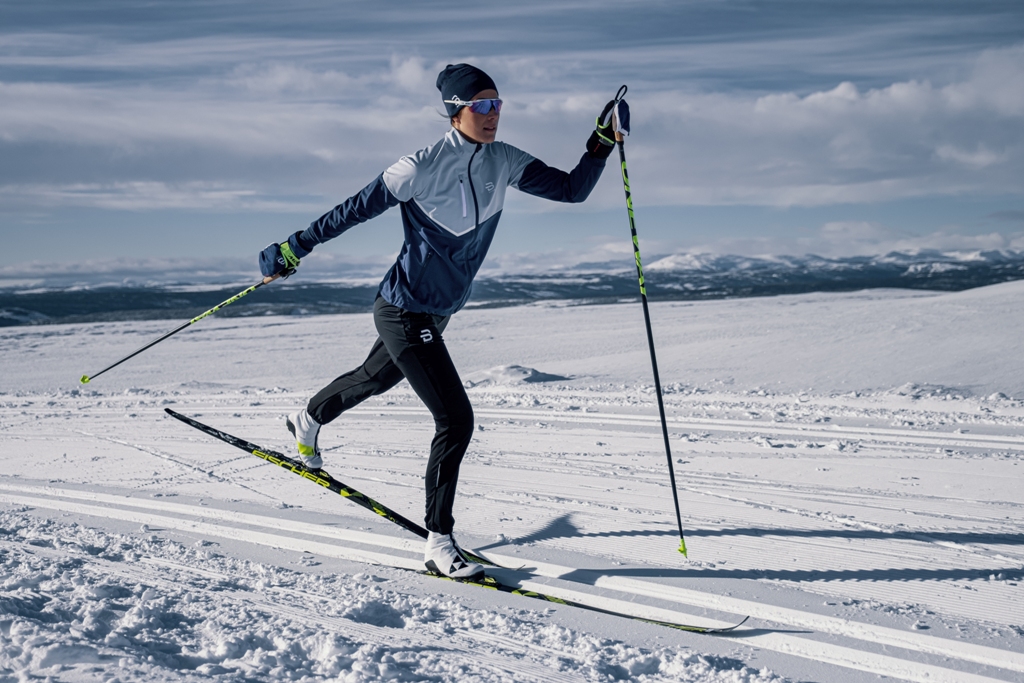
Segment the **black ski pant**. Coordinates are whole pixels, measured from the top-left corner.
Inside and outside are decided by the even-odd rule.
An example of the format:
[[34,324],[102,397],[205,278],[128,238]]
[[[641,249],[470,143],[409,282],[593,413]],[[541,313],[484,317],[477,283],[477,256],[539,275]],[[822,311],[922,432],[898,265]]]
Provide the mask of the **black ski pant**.
[[432,414],[436,426],[425,477],[426,499],[425,527],[430,531],[450,534],[455,526],[452,511],[460,465],[472,437],[474,420],[471,404],[442,338],[442,333],[451,317],[410,312],[390,304],[379,295],[374,306],[374,322],[379,335],[362,365],[338,377],[310,400],[307,409],[315,421],[323,425],[333,421],[342,413],[372,396],[384,393],[405,378]]

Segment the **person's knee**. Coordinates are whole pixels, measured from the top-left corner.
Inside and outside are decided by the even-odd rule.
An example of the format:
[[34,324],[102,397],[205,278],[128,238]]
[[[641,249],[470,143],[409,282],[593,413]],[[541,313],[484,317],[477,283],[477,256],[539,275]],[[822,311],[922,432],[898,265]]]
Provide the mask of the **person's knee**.
[[390,363],[373,376],[373,395],[379,395],[383,394],[392,388],[405,378],[404,376],[394,363]]
[[471,440],[475,424],[473,410],[469,405],[459,410],[451,412],[441,418],[435,420],[438,433],[445,433],[451,440],[468,443]]
[[474,415],[472,409],[470,408],[463,414],[458,422],[458,433],[467,443],[472,437],[475,424]]

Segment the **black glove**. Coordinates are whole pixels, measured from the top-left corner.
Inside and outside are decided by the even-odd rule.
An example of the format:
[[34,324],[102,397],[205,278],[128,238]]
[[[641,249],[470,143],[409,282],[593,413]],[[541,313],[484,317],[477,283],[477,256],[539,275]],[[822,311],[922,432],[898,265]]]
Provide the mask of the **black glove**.
[[301,248],[295,240],[298,233],[283,243],[273,243],[267,246],[259,255],[259,263],[262,274],[266,277],[271,277],[283,272],[296,269],[300,263],[300,257],[306,256],[309,252]]
[[612,110],[616,104],[617,100],[611,100],[606,104],[601,113],[597,118],[595,128],[587,142],[587,151],[593,157],[600,159],[606,159],[611,153],[616,141],[614,132]]

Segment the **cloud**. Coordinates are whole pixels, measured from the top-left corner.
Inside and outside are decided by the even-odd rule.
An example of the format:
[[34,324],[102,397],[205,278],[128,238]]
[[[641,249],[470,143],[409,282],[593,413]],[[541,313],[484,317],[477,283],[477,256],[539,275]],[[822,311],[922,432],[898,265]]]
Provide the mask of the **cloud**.
[[[445,131],[433,86],[434,74],[443,64],[415,56],[391,55],[386,63],[353,75],[334,60],[321,61],[329,46],[317,41],[223,37],[131,45],[84,40],[56,41],[66,54],[55,55],[21,35],[21,51],[7,52],[6,61],[65,68],[79,50],[86,52],[83,67],[171,69],[177,60],[208,67],[199,77],[60,82],[0,82],[0,148],[8,146],[7,155],[34,154],[39,147],[57,148],[73,159],[87,154],[94,160],[89,173],[105,191],[69,191],[65,182],[27,194],[46,202],[51,195],[83,206],[144,208],[146,187],[153,188],[151,209],[183,206],[210,207],[213,196],[203,183],[209,156],[217,155],[218,182],[233,189],[232,201],[256,208],[279,202],[264,195],[306,195],[344,186],[353,192],[402,154],[410,153]],[[821,91],[691,93],[672,87],[631,92],[635,131],[627,144],[634,190],[648,204],[809,206],[950,194],[1018,192],[1024,172],[1024,144],[1019,134],[1024,114],[1024,46],[986,51],[976,58],[967,79],[943,85],[913,79],[863,91],[848,80]],[[560,166],[578,157],[589,121],[608,95],[564,82],[565,70],[577,54],[570,52],[561,61],[520,55],[511,60],[489,55],[479,62],[509,82],[501,136]],[[44,167],[34,175],[18,172],[19,185],[53,182]],[[596,66],[630,56],[609,49],[596,58]],[[548,204],[525,202],[526,210],[551,210]],[[611,206],[619,198],[596,198],[595,205]],[[20,191],[8,177],[6,195]],[[305,197],[292,208],[304,211]],[[177,187],[172,201],[166,187]]]
[[820,229],[820,236],[826,240],[848,242],[852,241],[876,243],[881,240],[892,238],[893,234],[892,230],[877,222],[861,221],[836,221],[825,223]]
[[744,203],[777,206],[808,206],[847,202],[866,202],[934,195],[1018,193],[1024,172],[1024,141],[1018,133],[1024,120],[1024,99],[1000,93],[1004,88],[1024,93],[1024,47],[985,52],[969,80],[938,87],[927,82],[907,81],[861,92],[852,82],[842,82],[833,88],[804,95],[788,92],[753,97],[742,94],[697,94],[663,93],[634,101],[636,133],[628,144],[644,162],[636,164],[635,187],[650,201],[670,205],[676,203],[717,204]]
[[952,145],[944,144],[936,147],[936,153],[939,159],[953,161],[974,169],[979,169],[1008,160],[1009,154],[1005,152],[998,154],[986,148],[983,144],[979,143],[976,149],[972,151],[960,149]]
[[[576,268],[583,264],[601,264],[616,263],[621,264],[621,268],[627,271],[633,267],[634,259],[632,244],[627,240],[596,236],[569,248],[557,249],[548,249],[541,253],[531,252],[509,252],[491,255],[485,262],[480,272],[481,276],[499,276],[503,274],[556,273],[569,268]],[[654,246],[656,242],[650,241],[644,246]]]
[[1024,211],[1017,211],[1010,210],[1006,211],[1001,211],[990,214],[987,217],[995,220],[1007,222],[1020,222],[1024,223]]
[[390,65],[390,74],[392,82],[403,90],[418,94],[433,91],[437,73],[439,69],[432,66],[428,68],[422,58],[416,57],[401,58],[393,54]]
[[[118,3],[94,2],[87,12],[61,0],[55,9],[24,5],[0,30],[0,203],[5,229],[59,222],[76,208],[113,212],[205,211],[225,232],[242,230],[219,216],[238,211],[316,215],[355,192],[397,159],[438,139],[447,130],[433,79],[446,63],[469,60],[493,74],[506,101],[499,137],[562,169],[578,160],[595,115],[621,82],[629,83],[635,132],[626,145],[635,201],[639,207],[824,207],[921,198],[1020,197],[1024,165],[1024,48],[1020,12],[962,5],[922,8],[834,5],[825,13],[800,0],[759,9],[741,1],[666,3],[658,0],[552,3],[535,0],[477,7],[452,31],[452,12],[432,3],[401,2],[384,5],[250,3],[247,13],[217,2],[171,12],[149,5],[127,14]],[[510,192],[506,221],[527,223],[541,212],[560,225],[564,211],[584,216],[622,207],[616,177],[605,178],[585,205],[568,207]],[[811,249],[865,248],[910,238],[851,223],[849,229],[800,235]],[[800,253],[801,243],[777,227],[773,239],[782,253]],[[667,251],[679,230],[667,224],[658,236]],[[946,235],[927,227],[933,239],[957,241],[960,227]],[[577,243],[582,227],[550,237]],[[601,259],[599,246],[587,243],[587,258]],[[977,213],[1018,207],[1005,201]],[[722,239],[755,231],[749,224]]]
[[[88,259],[69,263],[50,262],[38,260],[0,265],[0,287],[57,287],[132,284],[139,285],[175,282],[189,285],[220,284],[250,284],[259,277],[256,259],[253,255],[247,258],[194,256],[187,258],[146,257]],[[382,254],[371,257],[319,252],[302,259],[302,279],[320,282],[342,281],[352,284],[377,284],[395,259],[396,253]]]
[[123,182],[106,184],[30,185],[9,185],[0,187],[0,198],[6,206],[35,206],[64,207],[87,206],[96,208],[133,211],[160,209],[204,209],[218,211],[256,210],[266,212],[292,212],[298,209],[314,212],[322,207],[322,202],[313,199],[277,198],[261,195],[250,189],[231,188],[219,183],[195,182],[172,184],[157,182]]
[[341,71],[332,69],[317,71],[294,64],[281,63],[269,64],[246,64],[235,67],[230,75],[218,84],[248,92],[255,96],[265,97],[302,95],[304,101],[311,96],[339,93],[358,85],[358,80]]
[[976,234],[960,231],[954,228],[946,228],[923,234],[913,234],[880,222],[868,221],[836,221],[825,223],[809,233],[776,234],[757,237],[725,237],[715,241],[691,245],[687,248],[688,252],[727,255],[752,256],[784,255],[799,256],[810,254],[826,257],[874,256],[893,252],[914,253],[930,250],[957,252],[1024,250],[1024,230],[1016,232],[993,231]]

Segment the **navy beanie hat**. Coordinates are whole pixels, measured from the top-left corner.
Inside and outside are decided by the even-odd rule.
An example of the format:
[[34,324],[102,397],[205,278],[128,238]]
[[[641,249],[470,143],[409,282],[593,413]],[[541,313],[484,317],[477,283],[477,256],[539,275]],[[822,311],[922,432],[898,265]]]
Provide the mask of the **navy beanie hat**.
[[[441,93],[443,101],[454,100],[469,101],[479,92],[490,89],[497,90],[496,84],[485,72],[471,65],[464,64],[448,65],[437,77],[436,86]],[[446,109],[449,117],[455,116],[460,108],[460,105],[445,102]]]

